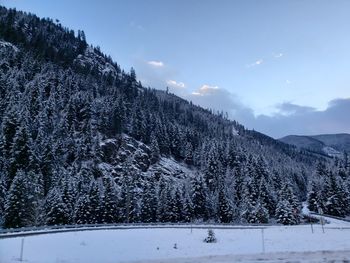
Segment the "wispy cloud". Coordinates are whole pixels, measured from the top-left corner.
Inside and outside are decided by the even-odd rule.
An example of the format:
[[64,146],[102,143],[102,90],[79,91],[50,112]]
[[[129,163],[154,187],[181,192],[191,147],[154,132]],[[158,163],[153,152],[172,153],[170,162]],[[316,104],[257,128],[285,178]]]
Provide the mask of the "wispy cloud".
[[164,67],[164,63],[161,61],[147,61],[147,64],[152,66],[154,67],[161,68],[159,67]]
[[166,81],[167,85],[169,85],[170,87],[179,88],[185,88],[185,84],[182,82],[178,82],[174,80],[168,80]]
[[199,96],[203,96],[207,95],[212,94],[218,90],[220,88],[217,86],[212,86],[206,84],[202,85],[197,91],[192,92],[192,95]]
[[274,53],[273,56],[275,58],[280,58],[285,54],[281,53]]
[[260,59],[252,63],[247,65],[246,67],[249,68],[261,65],[262,63],[263,65],[264,60],[262,59]]
[[287,79],[286,81],[285,81],[287,85],[290,85],[291,83],[291,81]]
[[142,25],[138,24],[134,21],[131,21],[129,24],[130,27],[133,28],[134,28],[141,31],[145,31],[144,27]]

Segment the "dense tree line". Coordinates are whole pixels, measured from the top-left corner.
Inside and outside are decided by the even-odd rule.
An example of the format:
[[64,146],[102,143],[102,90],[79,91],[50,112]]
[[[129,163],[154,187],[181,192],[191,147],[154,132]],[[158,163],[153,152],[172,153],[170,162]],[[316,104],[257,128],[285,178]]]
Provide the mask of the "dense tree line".
[[[300,152],[294,147],[285,145],[257,132],[247,130],[241,125],[226,118],[223,114],[204,109],[166,92],[143,87],[138,81],[134,69],[127,73],[97,48],[88,47],[82,30],[77,35],[49,19],[40,19],[33,15],[0,7],[0,210],[4,227],[16,227],[41,225],[130,222],[187,222],[198,221],[258,223],[277,222],[284,224],[296,224],[300,222],[300,200],[306,197],[307,191],[306,186],[318,157]],[[162,171],[171,160],[186,169],[187,174],[180,175],[173,169],[170,176]],[[116,145],[112,150],[107,147],[108,141]],[[125,143],[132,139],[134,143]]]
[[344,217],[350,214],[350,164],[347,157],[344,161],[340,160],[333,166],[328,167],[323,163],[319,163],[312,179],[309,183],[309,188],[307,200],[308,202],[308,208],[312,211],[318,213],[323,213],[335,216]]

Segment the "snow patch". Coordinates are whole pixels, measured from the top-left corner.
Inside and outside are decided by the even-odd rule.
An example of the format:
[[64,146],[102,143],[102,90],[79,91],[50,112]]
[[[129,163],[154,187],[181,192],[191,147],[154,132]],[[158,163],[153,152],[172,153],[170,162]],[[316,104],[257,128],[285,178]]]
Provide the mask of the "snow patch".
[[16,46],[8,42],[4,41],[1,41],[0,39],[0,48],[11,48],[16,52],[20,51],[19,50]]
[[330,156],[335,157],[341,157],[342,155],[342,153],[333,148],[329,146],[326,146],[322,148],[323,152]]
[[74,62],[81,66],[86,68],[87,67],[92,66],[98,69],[99,72],[103,75],[111,74],[119,78],[122,75],[118,74],[118,73],[116,69],[111,63],[107,62],[105,58],[95,52],[94,49],[89,46],[88,46],[85,51],[85,52],[82,56],[82,54],[78,55]]

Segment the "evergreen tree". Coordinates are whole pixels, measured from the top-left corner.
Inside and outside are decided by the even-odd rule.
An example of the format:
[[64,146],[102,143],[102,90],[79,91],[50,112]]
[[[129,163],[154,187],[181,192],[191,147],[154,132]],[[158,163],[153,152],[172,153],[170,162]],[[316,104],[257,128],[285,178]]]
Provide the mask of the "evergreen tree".
[[150,146],[151,154],[151,159],[150,157],[151,164],[155,164],[159,160],[160,156],[160,151],[157,139],[154,134],[152,134],[151,139],[151,148]]
[[[279,201],[281,208],[279,209],[285,210],[287,209],[289,214],[289,208],[290,205],[291,210],[290,212],[291,212],[294,218],[294,224],[296,224],[300,222],[300,218],[301,206],[299,201],[295,195],[294,194],[292,187],[285,183],[279,193]],[[283,201],[287,201],[289,205],[288,207],[284,203],[283,205]],[[277,212],[277,208],[276,206],[276,210]]]
[[157,191],[155,183],[151,179],[145,186],[142,197],[142,203],[143,205],[141,211],[141,217],[143,222],[148,222],[148,223],[152,222],[156,222],[157,218]]
[[221,186],[219,192],[218,200],[219,204],[218,206],[219,210],[218,212],[219,220],[222,223],[228,223],[232,222],[233,216],[232,208],[230,204],[226,194],[224,190],[224,186]]
[[33,194],[30,183],[26,174],[22,170],[18,170],[6,197],[4,209],[4,227],[8,228],[12,228],[28,226],[33,225],[35,218],[35,211],[33,206],[33,202],[32,198]]
[[56,188],[52,188],[49,192],[47,197],[46,198],[45,206],[46,210],[46,224],[51,225],[60,225],[69,224],[70,220],[70,215],[66,205],[63,201],[61,192]]
[[193,148],[191,143],[189,142],[187,142],[185,146],[184,160],[186,164],[191,165],[193,165]]
[[215,150],[214,145],[212,149],[209,153],[207,164],[204,172],[204,176],[207,187],[208,185],[208,190],[212,193],[218,189],[219,178],[221,174],[220,166],[217,155],[215,154]]
[[269,212],[267,208],[260,202],[258,202],[254,209],[254,213],[256,218],[256,223],[268,223],[269,219]]
[[326,195],[325,212],[327,214],[341,217],[346,215],[345,214],[346,208],[344,204],[344,200],[340,199],[343,197],[343,188],[342,190],[336,176],[331,172],[329,172],[325,183],[325,188],[324,190]]
[[193,216],[195,219],[202,220],[207,217],[206,198],[206,191],[203,179],[198,173],[192,180],[191,182],[192,196],[191,195],[192,202],[192,206]]
[[79,198],[75,207],[74,215],[75,223],[80,224],[87,224],[91,223],[91,221],[92,215],[90,214],[92,209],[91,208],[91,203],[89,198],[85,195],[81,195]]
[[278,223],[285,225],[292,225],[297,224],[297,222],[293,213],[293,209],[290,203],[286,200],[280,199],[278,203],[277,202],[276,212],[276,216],[275,214]]
[[96,223],[102,223],[102,219],[100,211],[101,206],[100,199],[100,195],[97,183],[96,181],[93,181],[91,185],[90,191],[89,194],[89,198],[88,198],[90,202],[89,209],[89,213],[90,217],[89,222],[93,224]]
[[16,132],[13,142],[11,150],[11,154],[9,170],[9,178],[8,185],[11,183],[18,170],[26,170],[28,167],[30,159],[30,155],[29,138],[26,129],[21,126]]
[[318,187],[317,186],[315,181],[311,181],[310,184],[307,198],[308,208],[309,210],[314,212],[318,212],[318,208],[320,207],[322,201],[320,197],[319,192],[320,188]]
[[104,187],[104,192],[102,198],[102,207],[100,212],[101,214],[101,219],[102,223],[116,223],[118,218],[118,201],[115,183],[111,177],[105,177],[103,181]]

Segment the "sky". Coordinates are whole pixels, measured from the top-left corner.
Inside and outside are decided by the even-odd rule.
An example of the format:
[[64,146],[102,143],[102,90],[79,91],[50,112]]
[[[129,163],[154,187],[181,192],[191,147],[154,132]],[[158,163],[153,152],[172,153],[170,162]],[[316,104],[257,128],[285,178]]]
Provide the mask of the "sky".
[[272,1],[234,0],[102,0],[98,1],[86,0],[64,0],[56,1],[34,0],[0,0],[0,4],[36,14],[41,17],[48,17],[59,20],[65,26],[75,30],[84,29],[88,43],[100,46],[102,51],[110,56],[127,71],[134,66],[138,78],[144,85],[164,90],[167,86],[171,92],[204,107],[227,112],[231,118],[237,120],[248,128],[257,130],[276,138],[291,134],[350,133],[350,0],[312,0],[306,1],[298,0]]

